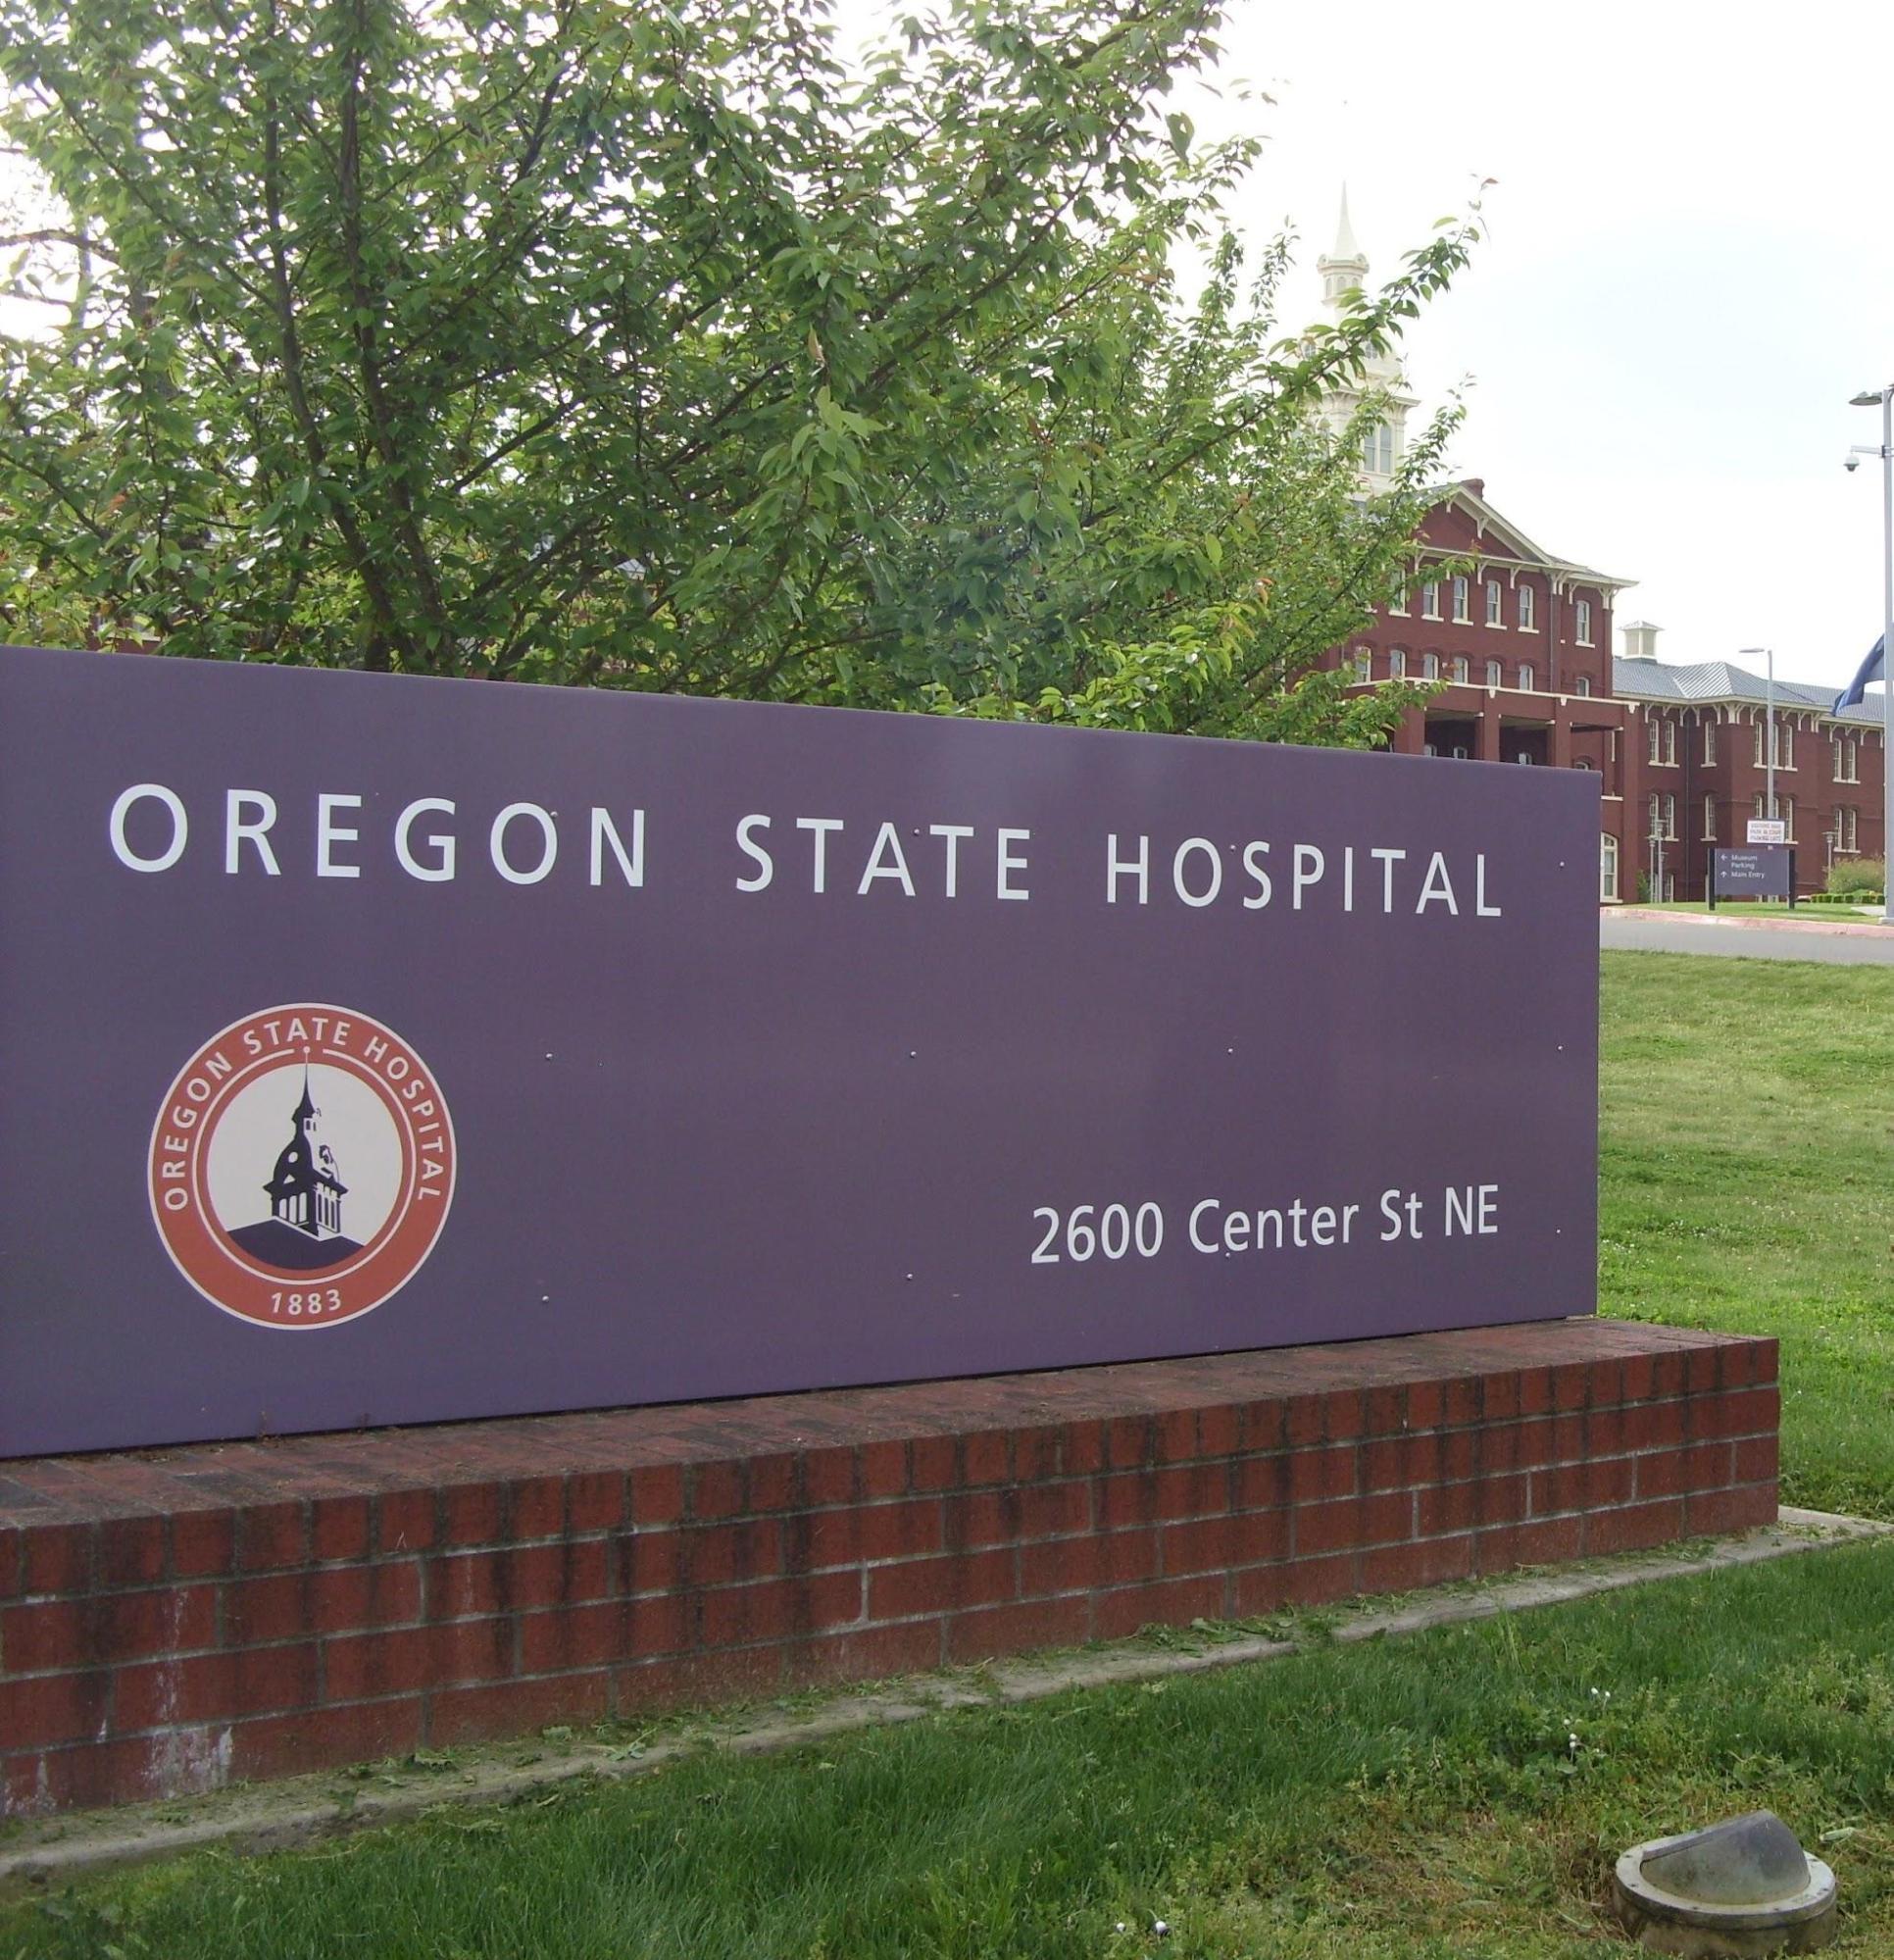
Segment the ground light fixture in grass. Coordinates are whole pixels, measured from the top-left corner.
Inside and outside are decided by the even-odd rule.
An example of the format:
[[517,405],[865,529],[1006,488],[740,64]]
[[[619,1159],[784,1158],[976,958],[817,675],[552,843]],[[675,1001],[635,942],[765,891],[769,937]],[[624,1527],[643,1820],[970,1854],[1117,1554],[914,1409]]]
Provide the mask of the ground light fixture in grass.
[[1024,1707],[957,1711],[771,1758],[691,1757],[638,1783],[581,1787],[513,1810],[454,1813],[272,1859],[183,1859],[0,1913],[0,1954],[31,1960],[215,1955],[221,1960],[328,1960],[333,1954],[547,1960],[1124,1960],[1160,1954],[1196,1960],[1438,1959],[1604,1960],[1626,1951],[1611,1903],[1612,1865],[1623,1846],[1740,1810],[1770,1808],[1842,1879],[1842,1952],[1894,1952],[1894,1544],[1870,1543],[1383,1642],[1330,1643],[1276,1662],[1129,1687],[1080,1690]]
[[1807,1952],[1831,1943],[1839,1915],[1834,1875],[1822,1860],[1811,1858],[1779,1818],[1766,1808],[1633,1847],[1618,1860],[1613,1885],[1620,1920],[1642,1946],[1695,1960],[1746,1960],[1782,1951]]

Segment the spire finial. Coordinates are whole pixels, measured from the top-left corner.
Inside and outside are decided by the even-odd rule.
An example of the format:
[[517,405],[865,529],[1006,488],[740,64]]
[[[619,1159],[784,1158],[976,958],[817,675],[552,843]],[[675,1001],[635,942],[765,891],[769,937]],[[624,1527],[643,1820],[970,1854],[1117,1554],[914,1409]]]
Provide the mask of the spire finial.
[[1330,259],[1351,261],[1360,259],[1362,255],[1352,229],[1347,187],[1345,181],[1341,190],[1339,221],[1335,245],[1330,255]]

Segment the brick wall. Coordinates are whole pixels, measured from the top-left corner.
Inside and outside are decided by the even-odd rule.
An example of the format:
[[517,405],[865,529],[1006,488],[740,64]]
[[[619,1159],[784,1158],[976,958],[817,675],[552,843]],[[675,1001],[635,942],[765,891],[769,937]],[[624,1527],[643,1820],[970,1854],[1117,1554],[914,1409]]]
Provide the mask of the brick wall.
[[0,1462],[0,1816],[114,1802],[816,1682],[885,1674],[1451,1579],[1757,1525],[1776,1512],[1775,1343],[1611,1322],[1570,1322],[1060,1373],[111,1456]]

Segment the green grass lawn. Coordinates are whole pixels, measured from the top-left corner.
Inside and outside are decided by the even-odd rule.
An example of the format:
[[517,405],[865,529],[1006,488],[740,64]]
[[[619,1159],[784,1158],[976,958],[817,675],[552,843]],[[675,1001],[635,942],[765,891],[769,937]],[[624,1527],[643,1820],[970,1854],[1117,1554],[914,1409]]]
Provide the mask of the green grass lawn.
[[[490,1960],[1123,1960],[1615,1956],[1629,1951],[1603,1916],[1611,1857],[1630,1842],[1760,1804],[1774,1808],[1838,1869],[1846,1916],[1839,1953],[1894,1953],[1894,1544],[1820,1554],[1400,1640],[1343,1647],[1145,1687],[1082,1691],[1019,1710],[955,1713],[775,1760],[690,1759],[635,1784],[568,1791],[508,1812],[456,1814],[272,1860],[197,1858],[101,1883],[40,1906],[0,1910],[0,1956]],[[1622,954],[1606,957],[1602,1298],[1606,1312],[1772,1332],[1782,1337],[1787,1494],[1795,1501],[1894,1517],[1894,1352],[1888,1323],[1894,977],[1880,970]]]
[[1886,970],[1634,953],[1605,954],[1601,1060],[1601,1309],[1609,1314],[1777,1335],[1782,1345],[1785,1501],[1894,1520],[1894,975]]
[[1894,1951],[1894,1547],[1843,1550],[1393,1642],[1352,1646],[1144,1687],[1078,1691],[1026,1709],[949,1715],[778,1759],[691,1759],[641,1782],[552,1796],[511,1812],[454,1815],[265,1861],[195,1858],[0,1919],[0,1954],[324,1960],[352,1954],[440,1960],[1307,1960],[1313,1956],[1619,1956],[1627,1950],[1604,1915],[1611,1858],[1631,1841],[1759,1804],[1776,1808],[1839,1871],[1850,1921],[1841,1952]]

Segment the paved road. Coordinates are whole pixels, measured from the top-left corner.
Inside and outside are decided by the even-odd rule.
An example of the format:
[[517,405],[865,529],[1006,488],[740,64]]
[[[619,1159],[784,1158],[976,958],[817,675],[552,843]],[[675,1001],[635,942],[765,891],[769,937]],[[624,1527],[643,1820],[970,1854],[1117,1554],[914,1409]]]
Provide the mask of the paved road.
[[1843,934],[1802,925],[1759,926],[1687,915],[1660,919],[1646,916],[1623,917],[1601,913],[1600,947],[1833,963],[1894,965],[1894,930]]

